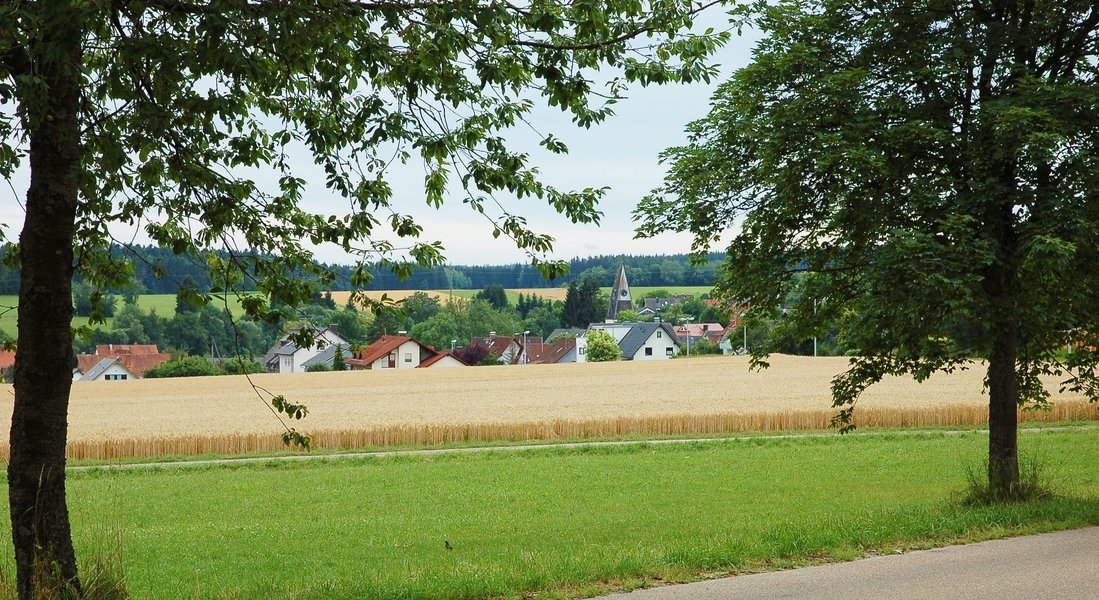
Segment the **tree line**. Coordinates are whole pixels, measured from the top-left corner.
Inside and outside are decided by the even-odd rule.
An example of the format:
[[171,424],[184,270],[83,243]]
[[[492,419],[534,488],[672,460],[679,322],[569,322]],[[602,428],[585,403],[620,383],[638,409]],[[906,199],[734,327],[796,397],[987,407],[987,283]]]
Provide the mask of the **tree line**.
[[[636,286],[700,286],[713,284],[723,254],[710,254],[706,264],[692,265],[687,254],[672,255],[608,255],[568,260],[569,274],[546,280],[532,265],[519,263],[507,265],[442,265],[430,267],[414,267],[403,280],[385,265],[377,264],[367,268],[370,278],[369,289],[392,290],[426,289],[431,290],[454,289],[482,289],[493,284],[506,288],[544,288],[561,287],[588,277],[604,287],[610,287],[619,264],[625,264],[630,284]],[[113,287],[110,291],[119,295],[148,294],[175,294],[188,278],[200,289],[209,289],[214,286],[207,264],[190,256],[175,254],[172,249],[153,246],[128,246],[112,245],[110,252],[115,258],[128,260],[133,270],[130,283]],[[352,290],[356,266],[332,264],[327,266],[336,276],[331,283],[332,291]],[[19,267],[0,263],[0,295],[16,295],[19,291]],[[237,284],[237,289],[253,291],[255,286],[247,276]],[[225,259],[229,255],[211,250],[212,255]],[[312,275],[302,272],[300,277],[310,279]],[[78,277],[75,285],[80,286],[84,281]]]

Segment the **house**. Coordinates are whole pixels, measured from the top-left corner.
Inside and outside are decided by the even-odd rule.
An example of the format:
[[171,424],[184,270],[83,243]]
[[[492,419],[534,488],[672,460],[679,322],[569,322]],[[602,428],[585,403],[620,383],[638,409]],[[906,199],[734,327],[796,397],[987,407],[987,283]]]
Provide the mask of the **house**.
[[577,337],[560,336],[552,343],[545,343],[529,344],[526,356],[530,364],[549,364],[572,363],[577,361]]
[[624,264],[620,263],[610,294],[608,310],[606,316],[606,322],[614,322],[617,318],[618,312],[626,310],[633,310],[634,306],[626,276]]
[[74,372],[74,381],[112,381],[134,379],[141,378],[125,366],[120,357],[108,357],[102,359],[85,373]]
[[436,355],[421,362],[418,368],[446,368],[470,366],[463,360],[447,351],[436,353]]
[[301,328],[292,328],[279,340],[271,347],[264,357],[263,361],[266,371],[274,373],[286,373],[305,372],[307,364],[315,364],[317,356],[325,353],[326,349],[337,344],[345,348],[350,348],[349,342],[341,337],[335,324],[330,326],[314,331],[313,342],[309,347],[300,347],[289,339],[295,334],[300,332]]
[[719,323],[686,323],[677,326],[674,328],[680,343],[685,345],[688,341],[692,344],[704,339],[716,344],[719,341],[727,329]]
[[0,375],[3,381],[8,382],[12,381],[14,363],[15,361],[15,351],[4,350],[0,352]]
[[[592,324],[587,331],[601,330],[606,332],[614,338],[622,352],[622,360],[662,360],[671,358],[679,353],[678,341],[674,330],[669,323],[617,323],[613,324]],[[586,362],[587,335],[577,339],[577,362]]]
[[344,362],[353,370],[365,370],[401,368],[416,368],[433,359],[440,360],[436,358],[440,353],[433,348],[423,344],[405,335],[388,336],[383,334],[377,341],[357,352]]
[[109,373],[113,375],[126,375],[110,379],[140,379],[144,377],[145,372],[171,359],[171,354],[160,352],[156,344],[101,344],[96,346],[94,354],[80,354],[76,356],[77,362],[77,367],[74,371],[74,381],[96,380],[87,378],[94,370],[102,366],[103,362],[108,359],[118,359],[118,363],[125,372],[115,369]]
[[504,364],[520,364],[524,362],[524,344],[542,344],[542,338],[538,336],[525,336],[518,334],[511,337],[498,336],[494,333],[487,337],[474,337],[471,343],[480,343],[489,349],[490,354],[497,356],[500,362]]
[[670,297],[660,298],[645,298],[644,303],[644,307],[655,313],[662,312],[671,306],[675,304],[683,302],[691,298],[691,296],[682,294]]

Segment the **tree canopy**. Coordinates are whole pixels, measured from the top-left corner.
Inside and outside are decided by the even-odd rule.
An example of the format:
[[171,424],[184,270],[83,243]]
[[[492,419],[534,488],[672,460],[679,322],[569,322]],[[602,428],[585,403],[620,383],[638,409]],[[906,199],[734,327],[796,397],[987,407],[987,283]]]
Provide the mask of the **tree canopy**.
[[599,362],[616,361],[622,358],[622,354],[621,349],[612,335],[602,330],[591,330],[587,335],[587,344],[586,348],[587,356],[587,360],[591,362]]
[[[1099,4],[1078,0],[1051,3],[919,1],[791,0],[759,5],[754,21],[765,34],[750,64],[717,89],[710,115],[689,125],[690,142],[663,155],[672,164],[665,183],[637,208],[642,236],[668,230],[691,231],[700,255],[733,228],[717,290],[727,299],[747,303],[758,318],[775,312],[798,272],[806,272],[799,302],[783,314],[774,337],[810,338],[836,323],[845,342],[860,354],[832,384],[839,422],[847,424],[861,391],[890,374],[909,374],[921,380],[939,371],[985,366],[990,397],[989,485],[992,497],[1014,498],[1019,488],[1015,412],[1022,403],[1044,404],[1050,396],[1038,377],[1056,375],[1066,390],[1099,397],[1096,344],[1088,341],[1099,328],[1093,302],[1099,292],[1099,160]],[[758,365],[772,345],[752,348]],[[1080,342],[1080,351],[1065,354],[1065,347]]]
[[[562,109],[583,127],[604,120],[630,84],[702,80],[714,72],[705,59],[724,36],[682,35],[703,5],[687,0],[654,3],[570,1],[519,3],[485,0],[438,2],[136,0],[132,1],[44,0],[5,4],[0,10],[0,101],[8,110],[0,111],[0,173],[9,178],[24,159],[31,167],[24,225],[4,258],[20,266],[19,328],[8,482],[19,596],[35,596],[34,564],[79,592],[64,491],[65,426],[72,360],[71,287],[74,274],[100,289],[126,286],[134,263],[108,251],[119,227],[140,229],[153,243],[200,262],[210,275],[213,294],[249,288],[241,306],[253,318],[273,321],[333,281],[333,271],[313,260],[313,245],[332,244],[362,260],[348,277],[356,288],[370,282],[369,265],[387,265],[399,274],[441,263],[443,251],[405,211],[387,180],[391,165],[414,161],[424,167],[424,200],[434,207],[451,198],[486,216],[491,234],[512,239],[545,275],[561,275],[562,263],[541,260],[553,242],[508,208],[510,199],[539,198],[575,222],[596,222],[602,189],[559,190],[541,180],[526,153],[510,148],[505,139],[512,129],[523,125],[537,102]],[[279,395],[270,404],[290,419],[305,412]],[[566,145],[547,132],[540,143],[548,152],[563,153]],[[335,197],[343,207],[335,214],[306,199]],[[299,156],[323,172],[323,181],[308,181]],[[187,295],[199,305],[211,299],[206,289]],[[291,440],[306,440],[288,427]]]

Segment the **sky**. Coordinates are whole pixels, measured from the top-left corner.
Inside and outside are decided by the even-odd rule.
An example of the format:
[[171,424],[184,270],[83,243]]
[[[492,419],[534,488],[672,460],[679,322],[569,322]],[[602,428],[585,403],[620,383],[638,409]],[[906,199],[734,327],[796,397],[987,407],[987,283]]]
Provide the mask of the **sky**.
[[[536,198],[504,204],[509,211],[526,217],[534,230],[555,237],[554,251],[546,258],[561,259],[620,254],[678,254],[688,252],[692,241],[687,234],[664,234],[653,239],[635,240],[631,213],[641,199],[661,183],[667,166],[659,164],[660,151],[686,142],[685,125],[706,115],[710,97],[717,84],[748,62],[754,37],[750,32],[741,37],[734,35],[714,58],[722,73],[711,82],[680,86],[631,87],[608,120],[589,129],[576,128],[565,115],[554,109],[536,109],[531,122],[542,133],[551,132],[571,149],[568,155],[560,156],[538,151],[534,135],[517,132],[516,146],[531,148],[532,163],[541,170],[543,182],[563,191],[604,186],[611,188],[598,207],[604,214],[599,225],[575,225]],[[438,210],[424,202],[422,167],[414,164],[391,171],[390,181],[398,211],[413,215],[424,228],[423,241],[440,240],[449,264],[488,265],[530,262],[507,238],[492,238],[492,224],[463,204],[459,195]],[[8,239],[16,239],[23,220],[22,206],[29,177],[25,166],[0,193],[0,219]],[[338,200],[327,195],[320,184],[308,199],[318,211],[341,214]],[[337,248],[318,247],[313,251],[321,261],[348,264],[354,260]],[[303,155],[299,173],[307,179],[323,182],[323,174]],[[722,29],[723,13],[714,10],[698,24]],[[129,233],[117,232],[117,236],[129,239]]]

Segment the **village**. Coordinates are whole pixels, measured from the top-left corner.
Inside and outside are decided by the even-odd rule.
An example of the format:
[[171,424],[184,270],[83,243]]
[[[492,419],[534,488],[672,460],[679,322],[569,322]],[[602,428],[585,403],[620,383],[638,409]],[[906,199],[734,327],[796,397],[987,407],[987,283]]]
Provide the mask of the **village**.
[[[723,354],[744,353],[744,342],[737,336],[742,330],[739,310],[731,310],[728,322],[695,322],[688,316],[669,323],[661,318],[667,308],[688,299],[684,296],[650,297],[635,303],[624,266],[620,265],[608,296],[605,321],[582,327],[557,328],[543,336],[527,330],[513,332],[491,331],[486,335],[462,340],[452,339],[449,348],[439,348],[418,339],[405,330],[386,332],[370,344],[359,347],[341,334],[339,325],[331,324],[313,327],[313,345],[299,344],[292,340],[301,330],[300,326],[288,329],[258,361],[263,371],[271,373],[304,373],[313,371],[467,367],[479,364],[517,365],[582,363],[589,362],[588,343],[594,333],[607,334],[618,347],[617,360],[666,360],[704,348],[717,348]],[[171,360],[173,355],[152,344],[96,344],[93,352],[77,354],[72,381],[124,381],[144,378],[146,372]],[[718,301],[706,299],[707,306],[716,306]],[[630,321],[621,321],[619,316],[628,316]]]

